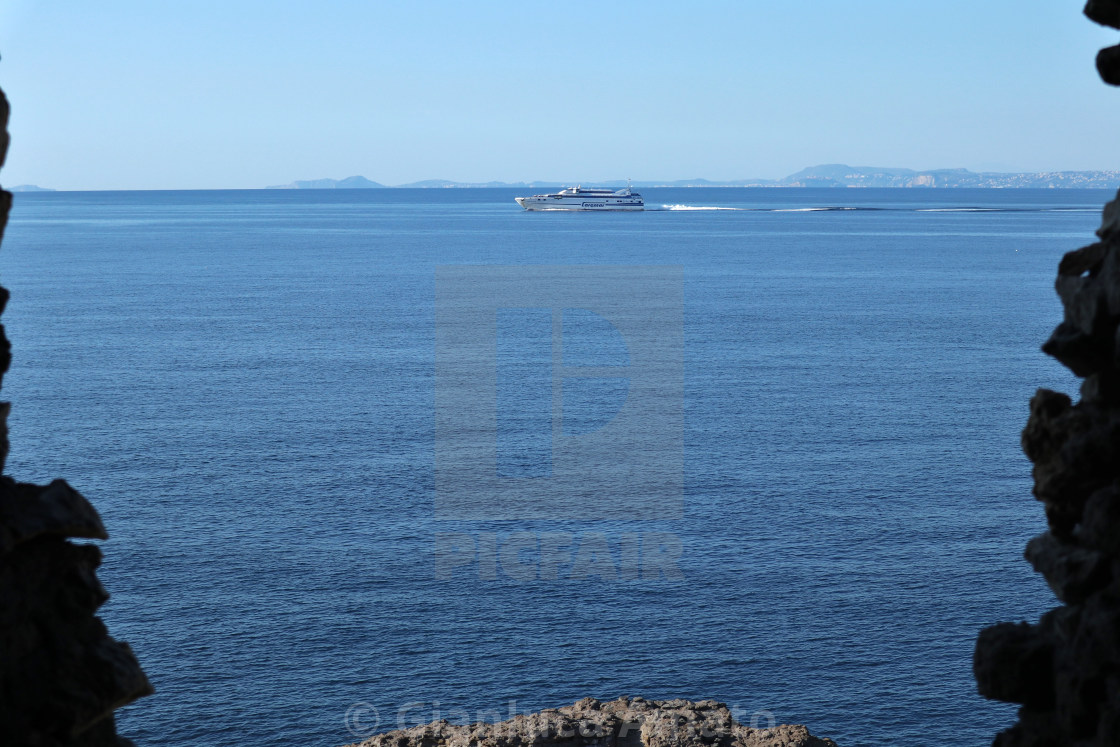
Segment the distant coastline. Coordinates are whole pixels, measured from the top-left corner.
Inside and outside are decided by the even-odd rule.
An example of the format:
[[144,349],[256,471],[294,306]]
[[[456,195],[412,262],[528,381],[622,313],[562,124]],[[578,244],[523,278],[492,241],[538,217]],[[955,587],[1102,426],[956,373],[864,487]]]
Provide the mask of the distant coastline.
[[[751,179],[716,181],[702,178],[671,180],[634,180],[632,186],[636,188],[889,188],[1072,189],[1120,189],[1120,170],[1029,172],[975,172],[965,169],[943,169],[920,171],[904,168],[864,167],[839,164],[812,166],[781,179]],[[270,190],[372,189],[465,189],[498,188],[540,191],[551,190],[576,185],[620,188],[627,185],[627,180],[600,180],[588,179],[567,181],[469,182],[435,179],[392,185],[377,182],[359,175],[338,179],[326,178],[294,181],[288,184],[263,187]],[[5,187],[10,192],[26,193],[59,191],[32,184]]]
[[[919,171],[904,168],[856,167],[840,164],[828,164],[806,168],[781,180],[749,179],[729,181],[713,181],[700,178],[662,181],[635,181],[632,186],[642,188],[724,187],[831,188],[1056,188],[1120,189],[1120,171],[992,172],[973,172],[966,169],[946,169]],[[568,186],[572,183],[549,181],[514,182],[459,182],[435,179],[396,185],[384,185],[359,175],[342,179],[322,179],[295,181],[285,185],[270,186],[266,189],[427,188],[505,188],[544,189]],[[584,181],[585,185],[620,187],[627,185],[626,180]]]

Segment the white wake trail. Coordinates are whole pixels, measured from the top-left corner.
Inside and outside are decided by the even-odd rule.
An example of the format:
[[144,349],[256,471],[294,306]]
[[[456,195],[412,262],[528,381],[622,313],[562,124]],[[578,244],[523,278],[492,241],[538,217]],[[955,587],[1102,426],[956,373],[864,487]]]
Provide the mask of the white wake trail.
[[661,205],[661,208],[655,208],[655,210],[684,211],[718,211],[716,210],[732,211],[743,210],[740,208],[717,206],[696,206],[679,204],[669,205]]

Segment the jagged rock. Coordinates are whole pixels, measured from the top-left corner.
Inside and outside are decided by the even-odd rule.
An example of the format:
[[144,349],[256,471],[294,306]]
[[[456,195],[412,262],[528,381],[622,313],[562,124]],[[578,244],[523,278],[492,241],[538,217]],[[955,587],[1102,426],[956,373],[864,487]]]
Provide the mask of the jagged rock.
[[1120,46],[1114,46],[1100,50],[1096,59],[1096,66],[1103,81],[1111,85],[1120,86]]
[[1050,707],[1054,700],[1053,665],[1054,646],[1039,627],[1026,624],[1003,623],[983,630],[978,640],[973,665],[974,674],[981,694],[990,699],[1033,706],[1043,710]]
[[[1092,20],[1102,25],[1120,29],[1120,2],[1116,0],[1089,0],[1084,9],[1084,14]],[[1120,45],[1101,49],[1096,58],[1096,65],[1102,80],[1111,85],[1120,85]]]
[[[10,114],[10,108],[8,100],[2,91],[0,91],[0,169],[4,166],[10,142],[10,135],[8,129]],[[4,211],[4,218],[6,219],[8,211]]]
[[974,671],[980,692],[986,697],[1022,704],[1017,725],[998,734],[995,744],[1010,747],[1077,744],[1085,747],[1115,744],[1120,729],[1120,537],[1120,344],[1120,232],[1116,231],[1117,202],[1104,211],[1099,243],[1068,253],[1060,263],[1055,286],[1064,307],[1064,319],[1043,349],[1085,378],[1077,404],[1064,394],[1040,389],[1030,402],[1030,415],[1022,435],[1022,447],[1033,464],[1034,496],[1044,503],[1050,531],[1031,540],[1024,554],[1065,606],[1047,613],[1037,625],[1003,623],[980,633],[974,656]]
[[[93,613],[109,596],[94,574],[102,556],[97,546],[72,544],[51,531],[39,533],[0,553],[0,716],[0,742],[7,744],[117,744],[113,741],[91,742],[88,732],[111,715],[114,709],[153,691],[129,646],[110,638],[105,627]],[[28,506],[28,494],[12,498],[19,485],[7,480],[0,484],[0,536],[14,536],[9,520],[21,521],[19,509]],[[27,508],[32,527],[56,528],[68,518],[58,510],[58,503]],[[88,517],[80,507],[74,517]],[[40,490],[39,496],[51,494],[50,488]]]
[[[1086,404],[1120,406],[1120,381],[1117,377],[1104,374],[1093,374],[1085,378],[1080,388],[1081,401]],[[1120,351],[1120,345],[1116,348]]]
[[[0,384],[2,384],[3,374],[8,370],[11,360],[11,345],[4,333],[3,326],[0,324]],[[0,286],[0,314],[2,314],[9,298],[9,292]],[[0,195],[9,195],[6,199],[0,201],[0,208],[6,219],[7,209],[2,203],[7,203],[10,208],[10,193],[0,191]],[[3,463],[7,453],[6,443],[0,454],[0,471],[2,471]],[[2,237],[4,225],[0,221],[0,237]],[[6,422],[6,412],[3,417],[2,422]],[[7,403],[0,403],[6,407]]]
[[1073,405],[1067,395],[1042,389],[1031,399],[1030,416],[1022,436],[1023,449],[1033,463],[1034,495],[1045,504],[1051,532],[1064,539],[1069,538],[1080,519],[1084,504],[1093,492],[1111,483],[1115,477],[1116,465],[1120,464],[1120,411],[1110,407],[1090,406],[1083,402]]
[[[1022,447],[1033,464],[1034,496],[1044,502],[1050,531],[1031,540],[1024,555],[1065,605],[1045,614],[1037,625],[1002,623],[980,632],[974,654],[974,674],[983,696],[1022,704],[1018,722],[995,737],[995,747],[1120,746],[1120,195],[1104,207],[1097,243],[1067,254],[1059,264],[1056,287],[1065,315],[1043,349],[1084,379],[1076,405],[1064,394],[1041,389],[1031,400],[1029,418],[1022,435]],[[1084,13],[1099,23],[1120,28],[1120,0],[1090,0]],[[1120,46],[1100,51],[1097,67],[1106,82],[1120,85]]]
[[1120,29],[1120,1],[1116,0],[1088,0],[1083,12],[1089,18],[1099,24],[1109,26],[1115,28]]
[[715,701],[690,702],[686,700],[652,701],[637,697],[605,702],[587,698],[569,707],[543,710],[537,713],[517,716],[505,722],[452,725],[445,720],[373,736],[360,743],[360,747],[836,747],[831,739],[813,737],[805,726],[782,725],[764,729],[757,729],[737,723],[726,705]]
[[1096,232],[1099,238],[1106,240],[1115,235],[1120,231],[1120,196],[1106,204],[1102,212],[1102,223]]
[[[44,486],[19,483],[8,477],[0,477],[0,745],[51,747],[122,747],[132,744],[116,735],[113,710],[153,691],[128,644],[112,639],[95,612],[109,596],[95,575],[102,555],[97,546],[72,544],[67,538],[107,539],[100,516],[88,501],[61,479]],[[9,140],[7,131],[8,103],[0,91],[0,166],[4,159]],[[7,426],[8,403],[0,403],[0,468],[8,452]],[[0,326],[0,378],[10,363],[9,344]],[[0,237],[7,220],[12,195],[0,190]],[[0,288],[0,312],[9,294]]]
[[1117,285],[1120,280],[1120,260],[1115,249],[1109,243],[1098,243],[1066,254],[1059,264],[1059,272],[1055,286],[1063,305],[1065,321],[1071,323],[1081,332],[1092,335],[1103,329],[1112,330],[1115,317],[1120,313],[1120,295],[1117,291]]
[[[5,95],[0,90],[0,168],[4,164],[10,140],[7,127],[9,119],[10,109]],[[0,402],[0,472],[2,472],[9,449],[7,419],[9,412],[8,403]],[[0,190],[0,239],[2,241],[12,203],[12,195],[8,191]],[[0,383],[10,364],[10,345],[3,328],[0,324]],[[6,289],[0,287],[0,313],[2,313],[6,305],[9,295]]]
[[1098,243],[1069,253],[1061,261],[1055,286],[1063,305],[1065,317],[1051,337],[1043,346],[1043,350],[1063,363],[1079,376],[1088,376],[1097,372],[1116,370],[1115,321],[1120,312],[1120,254],[1112,243]]
[[1084,600],[1089,594],[1106,586],[1111,579],[1111,563],[1107,556],[1098,551],[1062,541],[1048,531],[1029,541],[1024,555],[1036,571],[1043,575],[1051,589],[1060,600],[1067,603],[1076,603]]
[[1046,389],[1039,389],[1029,402],[1030,412],[1027,424],[1022,434],[1021,441],[1023,449],[1030,460],[1036,463],[1047,460],[1060,449],[1065,440],[1064,433],[1066,426],[1057,424],[1070,413],[1073,403],[1068,395]]
[[1100,489],[1091,494],[1084,507],[1078,532],[1079,539],[1087,546],[1116,557],[1120,560],[1120,483],[1115,483]]
[[1066,743],[1062,741],[1062,734],[1053,711],[1038,712],[1023,708],[1020,712],[1020,721],[1014,727],[999,733],[993,742],[992,747],[1063,747]]
[[997,735],[994,744],[1003,747],[1035,747],[1059,745],[1094,747],[1120,744],[1120,229],[1120,197],[1105,208],[1098,234],[1102,241],[1067,254],[1060,263],[1055,286],[1064,308],[1064,318],[1042,349],[1085,378],[1076,404],[1067,395],[1040,389],[1030,402],[1030,415],[1022,435],[1022,447],[1033,464],[1034,496],[1044,503],[1050,531],[1033,538],[1024,555],[1065,605],[1045,614],[1037,625],[1002,623],[980,632],[974,655],[974,673],[982,696],[1022,704],[1018,723]]
[[1108,366],[1113,352],[1111,345],[1103,350],[1100,344],[1101,340],[1081,330],[1074,324],[1063,322],[1054,331],[1051,336],[1042,346],[1043,351],[1060,361],[1078,376],[1087,376]]
[[44,535],[105,540],[109,539],[99,515],[89,502],[63,480],[55,480],[45,487],[14,482],[11,478],[0,477],[0,481],[7,499],[0,504],[0,553],[8,552],[22,542]]

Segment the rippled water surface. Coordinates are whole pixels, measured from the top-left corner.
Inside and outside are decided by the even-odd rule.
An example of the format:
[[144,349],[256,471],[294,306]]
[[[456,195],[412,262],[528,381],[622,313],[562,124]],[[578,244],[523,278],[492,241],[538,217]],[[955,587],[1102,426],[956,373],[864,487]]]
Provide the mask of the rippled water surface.
[[[1036,618],[1053,600],[1021,558],[1022,546],[1044,526],[1017,438],[1037,386],[1073,390],[1074,380],[1037,350],[1061,315],[1051,284],[1061,253],[1090,242],[1106,193],[1085,191],[647,189],[644,214],[523,213],[506,190],[387,190],[19,194],[0,256],[0,276],[13,295],[3,318],[15,350],[4,398],[12,400],[10,475],[34,482],[64,476],[99,507],[111,534],[100,576],[113,596],[102,610],[111,632],[132,644],[158,692],[121,712],[118,728],[142,745],[341,744],[358,740],[353,732],[446,716],[478,718],[568,704],[582,697],[716,698],[757,719],[802,723],[844,745],[983,744],[1014,719],[1014,708],[980,700],[970,674],[976,631],[999,620]],[[683,516],[634,520],[446,521],[435,509],[435,269],[456,264],[545,265],[675,265],[683,267]],[[633,536],[680,539],[679,574],[626,573]],[[478,542],[437,573],[437,538],[451,534]],[[599,573],[572,572],[582,550],[595,546]],[[549,551],[557,567],[546,568],[538,548],[569,536],[572,546]],[[362,719],[344,719],[354,703],[365,703]]]

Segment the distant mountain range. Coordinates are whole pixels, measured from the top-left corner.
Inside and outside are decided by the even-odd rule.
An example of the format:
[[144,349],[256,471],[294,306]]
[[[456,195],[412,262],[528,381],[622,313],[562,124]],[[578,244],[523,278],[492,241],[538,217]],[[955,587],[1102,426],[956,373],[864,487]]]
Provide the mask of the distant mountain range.
[[[701,178],[659,181],[634,181],[633,186],[638,188],[725,187],[802,187],[831,188],[850,187],[889,188],[1067,188],[1120,189],[1120,171],[994,172],[973,172],[966,169],[944,169],[921,171],[903,168],[864,167],[839,164],[811,166],[782,179],[749,179],[729,181],[714,181]],[[537,181],[523,182],[462,182],[434,179],[390,186],[357,175],[342,179],[320,179],[295,181],[285,185],[270,186],[266,189],[373,189],[396,188],[514,188],[528,190],[543,190],[574,186],[576,182]],[[626,180],[583,181],[583,185],[618,188],[626,186]],[[52,192],[56,190],[29,184],[6,188],[13,192]]]
[[321,179],[297,181],[284,185],[270,186],[266,189],[358,189],[385,188],[385,185],[369,180],[362,176],[352,176],[341,180],[331,179]]
[[[1072,171],[1013,173],[991,172],[973,172],[966,169],[946,169],[923,171],[902,168],[854,167],[841,164],[830,164],[810,167],[778,180],[752,179],[719,182],[700,178],[668,181],[635,181],[634,187],[818,187],[931,188],[1089,188],[1120,189],[1120,171]],[[534,181],[530,182],[462,182],[434,179],[393,186],[397,188],[508,188],[543,189],[570,186],[574,183]],[[293,182],[287,185],[267,187],[271,189],[312,189],[387,188],[387,186],[360,176],[353,176],[342,180],[322,179]],[[626,185],[626,180],[586,181],[587,186],[621,187]]]

